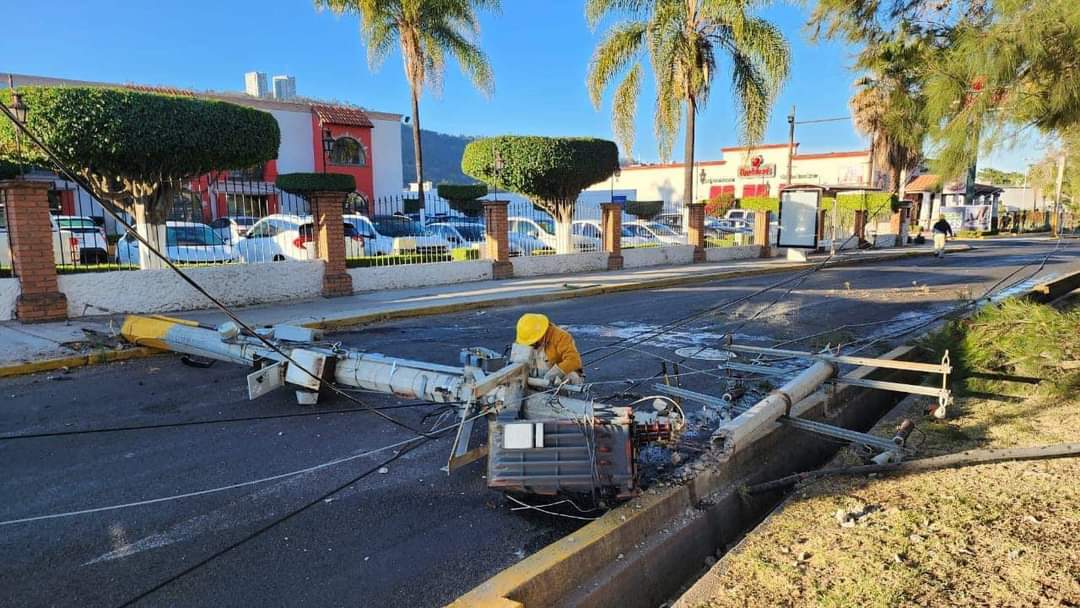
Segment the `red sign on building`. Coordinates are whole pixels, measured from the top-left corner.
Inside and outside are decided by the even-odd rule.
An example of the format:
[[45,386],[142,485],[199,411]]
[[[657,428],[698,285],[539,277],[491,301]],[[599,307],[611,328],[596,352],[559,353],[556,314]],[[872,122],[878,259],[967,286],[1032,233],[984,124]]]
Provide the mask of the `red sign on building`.
[[768,178],[775,177],[776,173],[776,164],[764,164],[762,155],[757,155],[749,159],[749,166],[743,166],[738,168],[738,177],[764,177]]

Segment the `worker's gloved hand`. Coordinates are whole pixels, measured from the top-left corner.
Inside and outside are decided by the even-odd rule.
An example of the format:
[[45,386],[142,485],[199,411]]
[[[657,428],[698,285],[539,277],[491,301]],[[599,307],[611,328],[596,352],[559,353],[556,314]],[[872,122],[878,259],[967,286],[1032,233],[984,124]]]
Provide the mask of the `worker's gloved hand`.
[[563,378],[564,374],[561,369],[557,366],[552,366],[546,373],[544,376],[544,380],[550,385],[554,385],[560,382]]
[[575,371],[567,375],[567,384],[574,385],[580,385],[584,384],[584,379],[582,375]]

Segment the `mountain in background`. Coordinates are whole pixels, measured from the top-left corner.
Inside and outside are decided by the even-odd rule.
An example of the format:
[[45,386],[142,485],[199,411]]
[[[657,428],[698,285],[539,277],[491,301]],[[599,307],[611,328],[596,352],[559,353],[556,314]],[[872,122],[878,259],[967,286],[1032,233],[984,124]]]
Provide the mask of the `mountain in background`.
[[[452,135],[421,129],[421,140],[423,148],[425,176],[425,180],[436,184],[443,183],[473,183],[477,181],[461,172],[461,161],[464,147],[476,138],[462,135]],[[404,187],[414,181],[416,173],[413,146],[412,127],[407,125],[402,125],[401,133]]]

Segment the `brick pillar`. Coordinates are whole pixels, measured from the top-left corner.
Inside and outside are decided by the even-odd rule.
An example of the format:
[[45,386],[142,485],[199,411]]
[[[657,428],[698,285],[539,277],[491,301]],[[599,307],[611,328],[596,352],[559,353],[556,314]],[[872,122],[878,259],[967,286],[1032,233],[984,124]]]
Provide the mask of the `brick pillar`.
[[894,246],[902,246],[905,226],[905,214],[903,209],[892,214],[890,218],[890,233],[896,235],[896,241]]
[[607,270],[621,270],[623,266],[623,258],[621,251],[622,206],[615,203],[605,203],[600,205],[602,213],[601,223],[602,233],[602,250],[608,253]]
[[860,246],[866,242],[866,234],[867,210],[856,210],[854,213],[854,233]]
[[346,194],[339,192],[315,192],[310,195],[310,203],[314,225],[314,240],[317,257],[325,262],[322,295],[326,297],[333,297],[351,295],[353,291],[351,276],[347,272],[343,220],[343,208]]
[[687,207],[688,213],[687,234],[688,240],[688,244],[694,247],[693,256],[693,262],[696,263],[704,262],[706,258],[704,249],[705,241],[705,228],[704,224],[705,214],[705,207],[704,203],[692,203]]
[[0,182],[0,189],[6,190],[6,208],[13,269],[20,282],[20,293],[16,300],[16,318],[27,323],[63,320],[67,318],[67,297],[59,291],[53,249],[53,237],[50,220],[48,194],[51,183],[17,180]]
[[764,210],[755,210],[753,233],[753,244],[761,247],[760,257],[765,258],[771,257],[771,245],[769,241],[770,232],[771,212]]
[[485,232],[485,239],[483,251],[483,259],[492,261],[493,279],[507,279],[513,277],[513,266],[509,259],[509,234],[507,208],[509,201],[490,201],[484,200],[483,205]]

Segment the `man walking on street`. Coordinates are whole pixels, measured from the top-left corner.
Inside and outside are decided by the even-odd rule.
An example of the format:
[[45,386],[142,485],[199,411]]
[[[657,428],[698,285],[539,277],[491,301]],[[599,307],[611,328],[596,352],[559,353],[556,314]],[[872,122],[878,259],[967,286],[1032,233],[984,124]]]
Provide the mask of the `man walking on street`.
[[938,221],[932,226],[934,245],[934,250],[935,256],[940,258],[944,256],[947,237],[949,238],[953,237],[953,232],[949,223],[946,219],[944,215],[939,215]]

